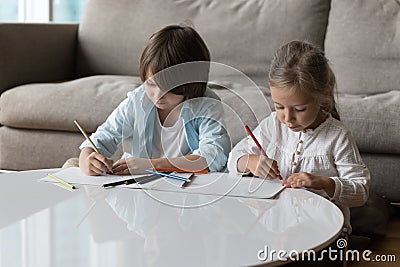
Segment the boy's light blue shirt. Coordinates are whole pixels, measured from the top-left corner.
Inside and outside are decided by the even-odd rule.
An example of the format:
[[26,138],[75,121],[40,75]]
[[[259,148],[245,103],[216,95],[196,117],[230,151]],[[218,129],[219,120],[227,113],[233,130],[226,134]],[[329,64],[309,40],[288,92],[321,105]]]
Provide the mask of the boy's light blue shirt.
[[[132,157],[143,158],[152,158],[151,151],[152,147],[154,122],[156,118],[156,108],[152,102],[147,96],[144,85],[142,85],[127,94],[128,97],[113,111],[107,119],[91,136],[92,141],[103,155],[110,158],[117,150],[118,146],[126,138],[133,137],[131,151]],[[215,93],[208,89],[203,97],[186,100],[183,104],[182,109],[180,114],[184,121],[187,140],[191,153],[205,158],[209,167],[210,171],[222,171],[225,167],[227,160],[227,156],[230,151],[231,146],[229,137],[225,128],[223,118],[223,108],[219,98]],[[91,146],[87,140],[81,144],[80,149]]]

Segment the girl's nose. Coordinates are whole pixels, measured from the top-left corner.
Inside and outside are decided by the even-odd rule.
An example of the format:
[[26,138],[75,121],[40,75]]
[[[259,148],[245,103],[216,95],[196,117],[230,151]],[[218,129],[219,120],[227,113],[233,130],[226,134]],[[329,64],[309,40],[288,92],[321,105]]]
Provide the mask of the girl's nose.
[[294,121],[295,119],[292,112],[291,111],[287,109],[284,114],[285,118],[284,117],[285,121],[285,122],[289,123]]

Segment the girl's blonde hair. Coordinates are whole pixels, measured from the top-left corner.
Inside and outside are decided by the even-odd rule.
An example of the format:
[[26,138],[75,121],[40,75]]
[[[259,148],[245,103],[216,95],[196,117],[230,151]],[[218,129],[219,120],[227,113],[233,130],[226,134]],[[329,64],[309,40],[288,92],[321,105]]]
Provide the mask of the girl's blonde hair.
[[323,51],[309,43],[301,41],[292,41],[281,46],[276,52],[270,67],[269,78],[270,86],[278,88],[292,88],[307,92],[314,96],[319,102],[322,110],[331,114],[335,118],[340,120],[339,114],[336,108],[334,93],[336,85],[336,80],[333,72]]

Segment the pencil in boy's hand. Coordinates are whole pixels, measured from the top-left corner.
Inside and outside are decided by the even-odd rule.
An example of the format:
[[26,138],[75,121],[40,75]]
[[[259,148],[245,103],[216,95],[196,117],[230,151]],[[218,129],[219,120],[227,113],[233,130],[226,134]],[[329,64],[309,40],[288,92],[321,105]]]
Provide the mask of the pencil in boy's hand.
[[[256,138],[253,134],[249,127],[246,125],[245,124],[245,128],[248,133],[251,137],[257,146],[260,151],[261,151],[262,155],[267,156],[265,152]],[[279,173],[278,176],[279,180],[283,180],[283,179]]]
[[74,120],[74,122],[78,128],[84,136],[85,137],[87,141],[89,141],[93,148],[97,153],[101,154],[90,138],[87,134],[79,124],[77,120]]

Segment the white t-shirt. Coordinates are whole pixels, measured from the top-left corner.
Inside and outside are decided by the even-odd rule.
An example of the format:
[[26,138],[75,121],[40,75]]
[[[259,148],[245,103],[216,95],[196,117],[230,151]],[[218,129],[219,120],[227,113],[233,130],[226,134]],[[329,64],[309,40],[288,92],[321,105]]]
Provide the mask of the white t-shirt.
[[152,158],[174,158],[184,156],[190,154],[191,152],[190,148],[187,141],[183,118],[179,117],[178,119],[172,127],[164,127],[161,123],[157,112],[154,124],[154,130],[152,150]]

